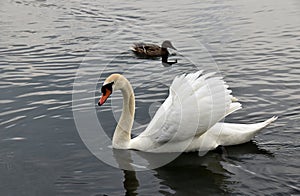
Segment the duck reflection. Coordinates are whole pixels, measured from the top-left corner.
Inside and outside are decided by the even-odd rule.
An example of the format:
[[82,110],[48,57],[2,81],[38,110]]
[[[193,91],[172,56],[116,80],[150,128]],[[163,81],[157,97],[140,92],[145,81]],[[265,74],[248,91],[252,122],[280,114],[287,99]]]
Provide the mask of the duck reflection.
[[[258,147],[258,145],[254,142],[250,142],[236,146],[226,147],[225,151],[220,148],[213,151],[209,152],[204,156],[199,156],[198,152],[188,153],[183,153],[171,162],[159,168],[153,169],[156,173],[152,176],[160,180],[160,187],[167,187],[173,191],[180,195],[193,195],[209,193],[214,194],[223,194],[230,193],[230,188],[228,188],[232,182],[228,180],[232,174],[223,167],[223,162],[234,164],[236,160],[241,161],[239,156],[243,156],[246,154],[262,154],[271,158],[274,157],[272,153]],[[121,168],[128,168],[123,170],[124,176],[123,184],[126,191],[126,195],[137,195],[137,191],[140,185],[135,170],[139,170],[136,166],[131,156],[139,156],[145,159],[150,159],[145,162],[153,162],[153,155],[150,156],[141,152],[128,150],[114,150],[114,156],[116,160]],[[171,193],[167,191],[165,194],[168,195]],[[159,192],[164,194],[163,190]]]
[[168,56],[164,57],[162,57],[162,64],[164,67],[168,67],[172,66],[172,65],[177,63],[177,59],[176,59],[173,61],[168,61]]

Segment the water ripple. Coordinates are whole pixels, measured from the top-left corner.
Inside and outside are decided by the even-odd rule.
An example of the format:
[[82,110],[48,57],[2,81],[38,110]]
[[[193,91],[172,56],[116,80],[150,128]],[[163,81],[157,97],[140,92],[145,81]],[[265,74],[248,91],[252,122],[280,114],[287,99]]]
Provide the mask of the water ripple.
[[[299,190],[297,186],[299,175],[295,174],[298,167],[300,103],[299,98],[300,71],[299,4],[292,1],[279,2],[263,1],[256,2],[218,1],[203,2],[189,1],[120,2],[76,1],[13,0],[1,2],[0,13],[0,57],[1,75],[0,86],[1,92],[0,127],[0,167],[2,183],[0,190],[1,195],[23,194],[33,195],[51,187],[46,194],[51,195],[54,183],[59,195],[67,193],[87,195],[105,194],[110,195],[124,195],[124,189],[128,188],[128,194],[136,192],[143,195],[171,194],[194,195],[196,191],[206,195],[235,194],[239,195],[250,194],[296,194]],[[200,69],[219,71],[242,104],[243,109],[228,117],[225,121],[246,123],[260,121],[274,115],[278,115],[279,119],[258,135],[252,143],[227,149],[229,158],[224,161],[216,152],[202,158],[192,154],[184,155],[178,158],[179,165],[167,167],[138,174],[139,187],[124,182],[129,175],[100,163],[86,150],[76,132],[72,112],[96,111],[108,135],[112,135],[115,119],[121,112],[121,93],[115,93],[105,106],[97,107],[101,85],[108,75],[115,72],[124,74],[132,83],[136,96],[136,122],[134,126],[134,134],[140,133],[148,124],[155,111],[168,95],[168,87],[176,75],[194,71]],[[142,41],[160,44],[165,39],[170,39],[178,50],[177,55],[169,58],[177,59],[178,63],[170,67],[163,67],[160,60],[138,59],[127,49],[135,42]],[[72,94],[91,94],[91,97],[79,100],[72,106]],[[79,84],[73,84],[77,71],[84,75],[86,79]],[[73,91],[73,85],[78,85],[82,90]]]

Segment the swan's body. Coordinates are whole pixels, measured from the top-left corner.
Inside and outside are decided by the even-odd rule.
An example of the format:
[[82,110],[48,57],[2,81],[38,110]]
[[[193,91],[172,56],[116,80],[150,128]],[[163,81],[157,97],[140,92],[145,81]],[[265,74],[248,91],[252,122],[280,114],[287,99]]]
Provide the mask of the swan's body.
[[237,102],[231,102],[234,100],[228,87],[220,77],[215,77],[211,74],[201,75],[202,71],[191,74],[183,75],[175,78],[170,88],[170,93],[168,97],[156,113],[146,130],[136,137],[131,140],[131,129],[133,124],[135,108],[135,100],[133,90],[128,80],[123,76],[119,74],[113,74],[106,79],[102,88],[102,96],[97,104],[102,105],[114,90],[121,90],[123,97],[123,110],[117,126],[114,133],[112,143],[113,147],[119,149],[132,149],[149,152],[167,152],[200,151],[206,151],[214,149],[220,145],[226,146],[239,144],[247,142],[253,138],[256,133],[276,119],[275,116],[261,123],[249,124],[224,123],[219,121],[231,113],[241,108],[241,104]]

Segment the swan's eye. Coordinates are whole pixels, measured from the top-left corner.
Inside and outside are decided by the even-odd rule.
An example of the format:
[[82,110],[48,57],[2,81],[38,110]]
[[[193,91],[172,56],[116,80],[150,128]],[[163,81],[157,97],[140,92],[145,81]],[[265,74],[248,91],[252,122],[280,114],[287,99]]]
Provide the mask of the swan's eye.
[[103,86],[102,85],[101,91],[103,95],[105,95],[107,90],[110,90],[108,91],[112,92],[112,85],[115,83],[113,82],[107,84]]

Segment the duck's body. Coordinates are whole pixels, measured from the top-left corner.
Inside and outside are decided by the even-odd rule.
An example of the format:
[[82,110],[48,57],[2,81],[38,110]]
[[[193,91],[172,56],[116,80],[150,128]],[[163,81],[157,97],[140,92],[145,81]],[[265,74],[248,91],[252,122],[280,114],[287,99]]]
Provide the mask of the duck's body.
[[201,75],[202,71],[193,74],[183,75],[175,78],[170,88],[170,92],[169,96],[161,106],[144,132],[131,140],[131,130],[134,118],[135,103],[133,90],[128,80],[123,76],[119,74],[113,74],[107,78],[102,88],[102,96],[98,104],[102,105],[113,90],[121,90],[123,95],[123,110],[114,134],[112,142],[114,148],[121,149],[132,149],[149,152],[171,152],[206,151],[214,149],[220,145],[226,146],[240,144],[248,141],[260,130],[265,127],[277,118],[273,117],[268,120],[261,123],[247,124],[224,123],[219,121],[231,113],[241,108],[241,104],[237,102],[232,102],[233,98],[230,91],[224,81],[219,77],[215,77],[211,74]]
[[161,46],[153,44],[144,43],[140,42],[141,43],[135,43],[131,48],[132,51],[137,55],[143,57],[154,58],[161,57],[167,59],[169,55],[169,52],[167,48],[171,48],[176,50],[174,46],[170,43],[172,42],[166,40],[166,41],[163,42]]

